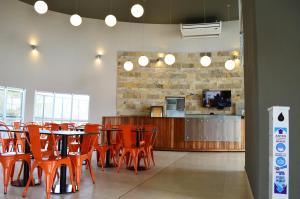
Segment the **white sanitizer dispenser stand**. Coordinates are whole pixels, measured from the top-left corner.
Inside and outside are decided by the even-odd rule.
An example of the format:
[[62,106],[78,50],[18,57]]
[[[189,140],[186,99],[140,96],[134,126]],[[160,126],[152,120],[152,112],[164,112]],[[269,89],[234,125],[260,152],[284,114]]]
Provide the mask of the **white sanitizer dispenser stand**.
[[269,113],[269,158],[270,156],[269,165],[270,165],[269,172],[269,199],[289,199],[289,111],[290,107],[285,107],[275,106],[268,109]]

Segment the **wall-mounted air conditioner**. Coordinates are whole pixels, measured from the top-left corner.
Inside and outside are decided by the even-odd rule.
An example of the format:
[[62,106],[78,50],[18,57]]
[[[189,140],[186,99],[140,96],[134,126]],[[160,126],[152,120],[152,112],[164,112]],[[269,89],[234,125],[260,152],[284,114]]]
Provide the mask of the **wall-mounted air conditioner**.
[[213,23],[207,23],[189,24],[181,24],[180,27],[183,39],[184,38],[192,38],[211,37],[219,37],[221,33],[222,26],[222,22],[215,22]]

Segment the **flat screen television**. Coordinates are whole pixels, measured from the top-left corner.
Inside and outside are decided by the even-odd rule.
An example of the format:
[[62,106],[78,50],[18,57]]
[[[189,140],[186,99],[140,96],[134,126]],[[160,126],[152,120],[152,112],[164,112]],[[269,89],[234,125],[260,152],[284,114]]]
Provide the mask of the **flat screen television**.
[[226,107],[231,107],[231,91],[229,90],[207,90],[203,91],[203,106],[209,108],[213,108],[222,109]]

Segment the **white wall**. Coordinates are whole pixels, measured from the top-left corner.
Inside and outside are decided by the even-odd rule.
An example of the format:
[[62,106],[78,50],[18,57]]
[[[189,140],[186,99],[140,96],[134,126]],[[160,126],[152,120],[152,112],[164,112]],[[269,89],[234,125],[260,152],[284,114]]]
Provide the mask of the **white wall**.
[[[68,15],[58,13],[50,11],[44,15],[39,15],[33,11],[33,7],[17,0],[0,0],[0,85],[23,88],[27,90],[25,114],[25,121],[31,121],[33,117],[34,90],[84,94],[90,95],[90,122],[98,122],[103,115],[116,115],[116,59],[118,51],[146,51],[169,52],[197,52],[230,50],[239,48],[239,21],[225,22],[221,38],[181,40],[179,25],[148,25],[125,23],[118,23],[115,28],[107,28],[102,20],[84,18],[81,27],[74,27],[70,25]],[[36,38],[38,47],[39,57],[32,57],[29,43],[31,38]],[[95,64],[95,57],[98,51],[103,51],[103,57],[100,65]],[[144,44],[142,35],[144,26]]]

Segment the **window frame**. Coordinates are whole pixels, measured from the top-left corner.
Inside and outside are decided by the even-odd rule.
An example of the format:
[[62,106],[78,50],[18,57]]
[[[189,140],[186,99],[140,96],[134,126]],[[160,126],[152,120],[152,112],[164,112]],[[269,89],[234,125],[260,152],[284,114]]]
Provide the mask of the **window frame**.
[[[9,123],[15,121],[25,122],[24,121],[25,112],[26,100],[26,89],[22,88],[10,87],[4,86],[0,86],[0,89],[3,89],[4,91],[3,108],[3,114],[4,115],[0,116],[0,120],[4,121],[5,123]],[[20,117],[11,117],[7,116],[7,97],[8,91],[13,91],[22,93],[21,102],[20,112]]]
[[[82,123],[86,123],[89,121],[90,115],[90,95],[84,94],[65,93],[51,92],[35,90],[34,97],[34,108],[33,121],[40,122],[56,122],[60,123],[69,122]],[[72,118],[73,114],[73,100],[74,96],[86,96],[88,97],[88,101],[87,112],[88,112],[87,116],[87,120],[75,120]],[[71,97],[71,106],[70,119],[64,119],[63,116],[64,107],[63,106],[64,98],[62,98],[62,109],[61,118],[55,118],[55,105],[56,95],[70,95]],[[50,118],[45,118],[45,98],[46,94],[52,95],[53,99],[52,104],[52,117]],[[37,95],[39,94],[43,96],[43,106],[42,117],[37,117],[36,114],[36,109]]]

